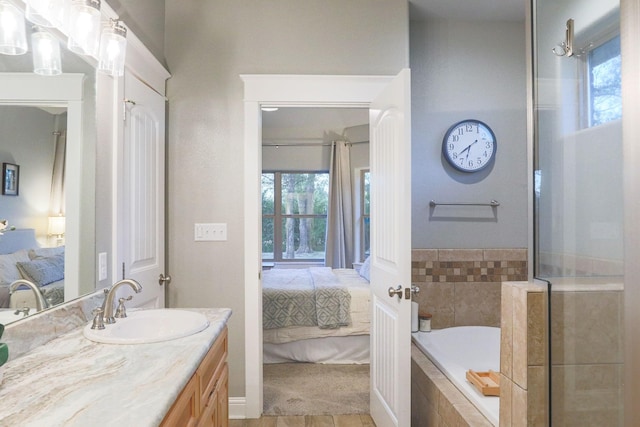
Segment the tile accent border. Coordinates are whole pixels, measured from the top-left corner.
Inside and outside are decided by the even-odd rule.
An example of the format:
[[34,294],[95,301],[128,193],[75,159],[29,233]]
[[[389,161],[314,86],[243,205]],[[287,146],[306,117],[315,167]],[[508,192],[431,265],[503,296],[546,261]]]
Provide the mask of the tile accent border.
[[500,304],[501,282],[527,280],[528,270],[527,249],[521,248],[512,249],[412,249],[412,283],[421,289],[414,299],[419,303],[421,311],[430,312],[433,316],[431,325],[434,329],[467,325],[496,327],[500,325]]

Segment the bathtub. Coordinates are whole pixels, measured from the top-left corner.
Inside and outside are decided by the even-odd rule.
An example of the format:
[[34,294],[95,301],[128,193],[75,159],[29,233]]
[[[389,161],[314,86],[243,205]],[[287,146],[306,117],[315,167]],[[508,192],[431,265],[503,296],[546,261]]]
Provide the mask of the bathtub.
[[496,372],[500,372],[500,328],[479,326],[462,326],[424,332],[417,332],[412,334],[413,341],[416,345],[478,409],[494,426],[498,426],[499,420],[499,398],[494,396],[484,396],[466,380],[466,370],[471,369],[478,371],[486,371],[490,369]]

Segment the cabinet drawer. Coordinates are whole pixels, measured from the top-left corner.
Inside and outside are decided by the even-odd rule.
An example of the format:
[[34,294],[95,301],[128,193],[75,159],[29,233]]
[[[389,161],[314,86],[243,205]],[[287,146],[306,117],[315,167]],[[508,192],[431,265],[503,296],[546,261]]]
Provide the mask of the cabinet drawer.
[[220,375],[220,371],[227,358],[228,344],[227,328],[225,327],[221,334],[207,354],[198,368],[196,372],[200,382],[199,386],[200,394],[200,402],[203,408],[207,403],[210,396],[213,392],[216,384],[215,378]]

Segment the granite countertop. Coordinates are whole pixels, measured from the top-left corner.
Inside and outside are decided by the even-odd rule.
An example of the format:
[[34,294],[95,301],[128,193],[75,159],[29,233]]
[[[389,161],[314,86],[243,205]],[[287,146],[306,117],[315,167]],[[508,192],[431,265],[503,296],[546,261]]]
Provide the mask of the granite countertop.
[[82,330],[84,325],[47,343],[4,365],[4,379],[0,386],[0,425],[64,427],[81,426],[134,426],[139,427],[159,425],[213,343],[222,331],[231,313],[231,309],[196,309],[209,319],[209,327],[194,335],[170,341],[146,344],[124,345],[101,344],[90,341],[83,336]]

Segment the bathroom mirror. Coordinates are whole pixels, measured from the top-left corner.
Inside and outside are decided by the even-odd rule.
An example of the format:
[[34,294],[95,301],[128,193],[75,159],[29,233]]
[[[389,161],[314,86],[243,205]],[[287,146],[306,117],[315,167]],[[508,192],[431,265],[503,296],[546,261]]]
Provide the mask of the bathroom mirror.
[[[0,162],[19,166],[17,195],[0,195],[0,219],[5,219],[16,231],[6,231],[0,239],[22,230],[33,229],[39,247],[63,247],[64,270],[61,290],[50,300],[58,304],[95,291],[95,204],[96,126],[96,78],[94,65],[63,48],[61,43],[63,74],[56,76],[41,76],[33,73],[31,53],[18,56],[0,55]],[[52,198],[53,165],[64,170],[64,188],[60,191],[64,196]],[[63,206],[64,228],[60,228],[59,219],[48,219],[60,211],[59,206]],[[60,147],[61,140],[66,141],[66,148],[56,160],[56,146]],[[21,319],[10,317],[0,319],[0,324]],[[0,313],[8,311],[8,307],[0,307]],[[64,203],[57,202],[53,199],[63,199]],[[33,307],[28,314],[36,312]]]

